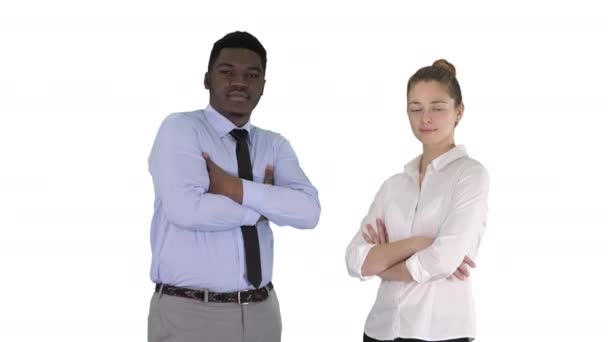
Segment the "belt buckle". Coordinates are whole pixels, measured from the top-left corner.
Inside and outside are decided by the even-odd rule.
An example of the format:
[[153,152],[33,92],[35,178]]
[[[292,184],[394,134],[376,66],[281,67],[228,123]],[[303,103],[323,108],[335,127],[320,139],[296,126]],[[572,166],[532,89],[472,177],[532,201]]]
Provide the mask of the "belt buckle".
[[237,294],[237,303],[240,305],[246,305],[250,303],[251,302],[243,302],[241,299],[241,291],[238,291]]

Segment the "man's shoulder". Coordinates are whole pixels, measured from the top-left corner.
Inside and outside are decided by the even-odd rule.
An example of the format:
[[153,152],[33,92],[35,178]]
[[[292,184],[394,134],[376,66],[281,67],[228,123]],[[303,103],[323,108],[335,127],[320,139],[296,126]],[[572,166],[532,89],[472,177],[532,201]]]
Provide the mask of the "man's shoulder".
[[260,137],[265,140],[266,140],[275,144],[280,144],[288,141],[284,136],[277,132],[270,130],[261,128],[257,126],[252,125],[252,131],[253,129],[255,135]]
[[180,130],[192,128],[196,128],[203,124],[203,119],[204,115],[203,110],[195,110],[197,111],[181,112],[175,112],[168,115],[164,118],[161,124],[161,130],[169,130],[171,131],[176,130]]
[[194,110],[196,111],[175,112],[170,114],[165,117],[164,122],[190,122],[188,123],[200,122],[204,114],[204,110]]

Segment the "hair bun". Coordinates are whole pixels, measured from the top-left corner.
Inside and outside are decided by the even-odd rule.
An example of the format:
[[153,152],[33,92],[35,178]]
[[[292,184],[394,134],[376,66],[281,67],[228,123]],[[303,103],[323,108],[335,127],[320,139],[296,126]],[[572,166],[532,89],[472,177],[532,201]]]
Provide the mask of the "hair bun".
[[431,65],[434,67],[440,68],[448,72],[454,77],[456,77],[456,69],[453,64],[449,63],[447,60],[443,59],[438,59]]

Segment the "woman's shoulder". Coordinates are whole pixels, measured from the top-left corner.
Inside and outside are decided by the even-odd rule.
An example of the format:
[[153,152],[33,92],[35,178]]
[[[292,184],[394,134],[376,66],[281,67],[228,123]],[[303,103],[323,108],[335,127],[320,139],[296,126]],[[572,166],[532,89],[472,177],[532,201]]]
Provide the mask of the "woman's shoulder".
[[482,172],[487,172],[487,169],[484,164],[480,161],[467,155],[460,159],[460,164],[461,169]]
[[480,161],[469,156],[465,156],[458,161],[457,165],[457,176],[459,182],[468,181],[472,181],[475,183],[480,183],[485,184],[489,183],[489,172],[485,165],[480,162]]
[[387,178],[383,181],[378,192],[379,196],[381,194],[386,195],[393,189],[398,188],[402,188],[403,184],[407,181],[407,176],[404,172],[400,172],[394,174]]

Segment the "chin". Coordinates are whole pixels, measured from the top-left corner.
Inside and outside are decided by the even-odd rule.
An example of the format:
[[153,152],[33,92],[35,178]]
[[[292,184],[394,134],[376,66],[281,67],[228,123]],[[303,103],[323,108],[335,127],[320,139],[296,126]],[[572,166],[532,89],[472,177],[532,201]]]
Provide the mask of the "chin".
[[252,108],[247,108],[250,106],[232,105],[227,105],[223,107],[224,111],[225,112],[231,115],[240,116],[244,116],[248,115],[252,112]]
[[236,116],[240,116],[240,117],[249,115],[249,112],[247,112],[240,110],[228,110],[227,112],[231,115]]
[[442,141],[443,140],[435,136],[419,136],[417,137],[420,142],[425,145],[433,145],[438,143]]

